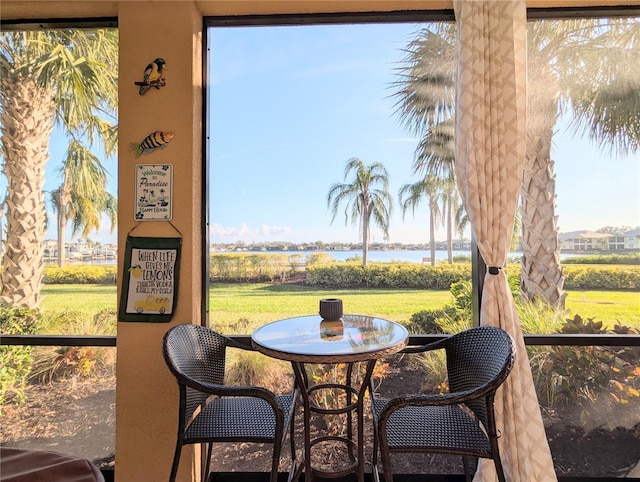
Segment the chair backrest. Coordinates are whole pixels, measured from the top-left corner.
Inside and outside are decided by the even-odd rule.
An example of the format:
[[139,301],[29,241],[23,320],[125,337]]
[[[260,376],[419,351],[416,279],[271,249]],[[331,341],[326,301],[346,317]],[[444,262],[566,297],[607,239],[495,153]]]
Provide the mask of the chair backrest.
[[447,339],[445,345],[450,391],[463,391],[482,386],[486,387],[486,395],[466,403],[466,404],[482,422],[484,426],[488,428],[487,412],[487,397],[493,397],[496,390],[508,376],[513,365],[514,354],[513,341],[510,335],[505,331],[499,328],[488,326],[482,326],[469,329],[454,335]]
[[194,381],[222,385],[224,381],[226,345],[226,338],[204,326],[189,324],[174,326],[165,335],[163,341],[163,353],[166,363],[178,382],[185,411],[183,415],[184,426],[187,426],[192,417],[195,410],[208,398],[207,394],[193,388]]

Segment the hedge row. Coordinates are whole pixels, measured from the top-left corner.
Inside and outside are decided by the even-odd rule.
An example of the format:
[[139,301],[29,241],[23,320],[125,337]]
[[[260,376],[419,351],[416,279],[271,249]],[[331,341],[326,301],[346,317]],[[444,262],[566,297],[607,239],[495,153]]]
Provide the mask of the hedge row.
[[282,254],[262,254],[231,253],[227,254],[218,254],[210,256],[210,280],[241,282],[252,282],[284,280],[288,275],[304,268],[305,262],[305,256],[301,254],[290,255]]
[[358,262],[352,263],[334,263],[307,267],[305,283],[312,286],[341,287],[363,286],[372,287],[431,289],[448,289],[454,282],[470,278],[471,272],[470,267],[467,263],[441,264],[433,266],[410,263],[371,263],[365,269]]
[[563,265],[572,264],[596,264],[609,265],[613,264],[624,265],[640,265],[640,253],[628,253],[624,254],[605,254],[595,255],[575,256],[561,260]]
[[570,265],[568,266],[563,266],[563,272],[565,276],[565,289],[618,290],[640,290],[640,266],[632,265],[623,266],[619,265]]
[[68,266],[61,268],[54,265],[46,265],[44,271],[44,284],[114,284],[117,279],[117,269],[115,265],[78,265]]
[[[330,264],[306,267],[306,284],[316,286],[324,286],[333,288],[358,286],[421,289],[448,289],[454,282],[470,279],[471,271],[469,263],[439,264],[435,266],[407,263],[389,263],[369,264],[365,269],[357,263],[334,263]],[[627,265],[591,266],[572,265],[563,267],[565,278],[564,289],[617,290],[640,290],[640,266]],[[519,286],[519,265],[509,265],[507,270],[510,285]]]
[[[329,262],[305,259],[302,255],[267,254],[263,255],[233,255],[212,257],[211,281],[236,282],[282,281],[298,272],[305,272],[305,284],[335,288],[359,286],[377,288],[448,289],[454,282],[470,279],[471,271],[469,263],[439,264],[433,266],[414,263],[371,263],[364,269],[359,262]],[[565,289],[614,290],[640,290],[640,265],[562,265],[565,276]],[[60,268],[48,264],[44,271],[44,284],[112,284],[116,282],[117,273],[115,265],[83,265]],[[507,268],[510,284],[518,286],[519,265],[509,264]]]

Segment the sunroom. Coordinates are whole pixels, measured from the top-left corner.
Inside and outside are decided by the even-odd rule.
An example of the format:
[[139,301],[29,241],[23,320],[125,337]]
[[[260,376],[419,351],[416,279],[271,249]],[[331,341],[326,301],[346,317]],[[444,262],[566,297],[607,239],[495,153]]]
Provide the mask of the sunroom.
[[[0,10],[5,59],[11,33],[105,29],[116,34],[117,56],[99,59],[116,74],[116,138],[111,169],[117,212],[116,257],[110,283],[118,334],[82,328],[19,335],[2,327],[1,348],[57,349],[63,363],[92,366],[78,351],[106,350],[113,376],[96,390],[91,377],[73,376],[66,401],[72,413],[58,413],[54,430],[30,419],[29,411],[3,398],[1,446],[59,451],[101,465],[104,478],[122,481],[168,481],[175,449],[179,399],[176,382],[162,356],[163,336],[179,324],[204,325],[249,345],[252,332],[268,322],[317,312],[319,298],[342,298],[346,310],[394,321],[409,327],[408,346],[423,344],[480,324],[503,327],[515,340],[517,362],[502,390],[516,398],[515,409],[502,401],[498,420],[517,420],[513,436],[504,427],[500,442],[508,481],[640,479],[640,313],[638,249],[624,249],[613,276],[598,264],[573,264],[560,247],[558,223],[566,222],[555,200],[577,204],[583,220],[602,216],[603,224],[568,227],[564,231],[620,227],[603,233],[624,237],[640,227],[639,118],[640,3],[631,1],[416,1],[412,0],[258,1],[4,1]],[[2,306],[35,308],[40,305],[45,244],[55,251],[42,235],[33,251],[20,251],[15,225],[21,225],[12,180],[22,176],[10,153],[21,149],[9,140],[48,99],[35,96],[21,125],[9,107],[17,100],[4,77],[2,99],[4,191]],[[318,260],[318,252],[329,253],[337,265],[355,263],[354,272],[372,272],[394,242],[403,250],[422,242],[412,272],[454,265],[454,245],[462,246],[465,284],[437,289],[449,297],[433,311],[425,287],[402,286],[416,296],[416,306],[397,314],[386,300],[392,268],[380,267],[383,293],[360,299],[375,276],[344,285],[308,281],[336,275]],[[373,169],[380,160],[406,184],[390,197],[404,221],[421,212],[422,235],[398,242],[383,209],[375,214],[370,230],[332,186],[348,187],[350,169]],[[268,480],[270,451],[237,445],[214,450],[210,480]],[[142,289],[133,258],[140,249],[176,252],[172,267],[177,276],[170,290],[128,306],[134,287]],[[264,228],[237,244],[247,212],[289,212],[322,226],[299,239],[299,252],[276,241],[294,241],[277,216],[263,219]],[[428,207],[429,179],[448,176],[467,214],[466,234],[452,235],[453,207],[437,216]],[[425,458],[397,464],[397,473],[410,480],[463,480],[460,465]],[[373,371],[383,391],[385,381],[408,385],[419,372],[398,354],[379,361],[389,372]],[[199,481],[204,451],[198,444],[184,446],[176,481]],[[303,276],[305,282],[254,312],[229,308]],[[565,200],[561,187],[579,184],[583,173],[598,162],[600,183],[582,185],[583,196]],[[451,306],[463,299],[467,323],[443,331],[440,320],[452,318]],[[221,288],[249,279],[256,270],[261,291],[230,294]],[[310,179],[322,187],[316,203],[324,214],[303,211]],[[556,310],[534,315],[513,302],[522,293],[534,309],[542,299]],[[82,413],[83,388],[104,402],[104,411]],[[21,200],[44,205],[48,187],[36,184]],[[347,218],[353,249],[345,240],[325,247]],[[440,251],[425,219],[428,213],[447,238]],[[64,311],[72,311],[85,294],[63,290]],[[155,190],[146,178],[168,173],[167,192]],[[32,160],[51,164],[57,150],[29,153]],[[381,111],[394,130],[376,131],[372,122]],[[5,428],[8,420],[34,431],[30,438]],[[592,305],[621,307],[604,315],[589,310]],[[45,234],[47,221],[38,217],[34,230]],[[369,81],[374,79],[382,86],[372,100]],[[52,121],[41,129],[55,136],[59,127]],[[543,327],[524,323],[546,317],[551,322]],[[3,75],[25,65],[3,63]],[[94,442],[78,447],[72,440],[81,436]],[[287,478],[285,447],[279,477]],[[265,276],[268,263],[286,265]],[[49,380],[38,389],[46,393],[58,380]],[[35,280],[25,272],[35,258]],[[160,76],[149,83],[146,68]],[[224,224],[238,227],[223,236]]]

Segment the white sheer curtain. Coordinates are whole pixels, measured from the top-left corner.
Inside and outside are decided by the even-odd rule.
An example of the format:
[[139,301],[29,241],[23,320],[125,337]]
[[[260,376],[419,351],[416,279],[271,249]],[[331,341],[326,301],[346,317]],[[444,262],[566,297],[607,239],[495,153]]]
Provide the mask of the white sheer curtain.
[[[525,158],[526,126],[526,9],[524,0],[454,0],[458,37],[458,70],[456,104],[456,171],[459,188],[482,256],[489,268],[485,276],[481,310],[481,324],[497,326],[509,332],[515,340],[517,355],[514,369],[496,397],[497,426],[501,433],[500,444],[501,455],[507,480],[514,482],[549,482],[557,480],[542,420],[518,317],[503,268],[506,262],[521,185]],[[482,458],[474,481],[492,481],[497,479],[493,463]]]

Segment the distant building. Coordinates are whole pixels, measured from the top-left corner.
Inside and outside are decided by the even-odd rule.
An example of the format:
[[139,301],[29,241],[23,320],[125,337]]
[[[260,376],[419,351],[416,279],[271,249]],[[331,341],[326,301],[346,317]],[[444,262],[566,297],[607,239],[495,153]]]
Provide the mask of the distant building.
[[624,233],[624,249],[633,250],[640,250],[640,229],[636,229]]
[[629,232],[612,234],[606,233],[600,233],[586,230],[582,230],[566,233],[560,233],[559,238],[561,245],[561,250],[566,252],[595,251],[606,251],[611,252],[640,249],[640,228]]
[[611,236],[610,234],[599,233],[585,230],[581,230],[568,233],[562,233],[558,236],[561,243],[561,250],[568,251],[609,251],[609,240]]
[[459,239],[453,240],[453,249],[456,250],[463,250],[467,251],[471,249],[471,240],[469,239],[463,238],[465,239]]

